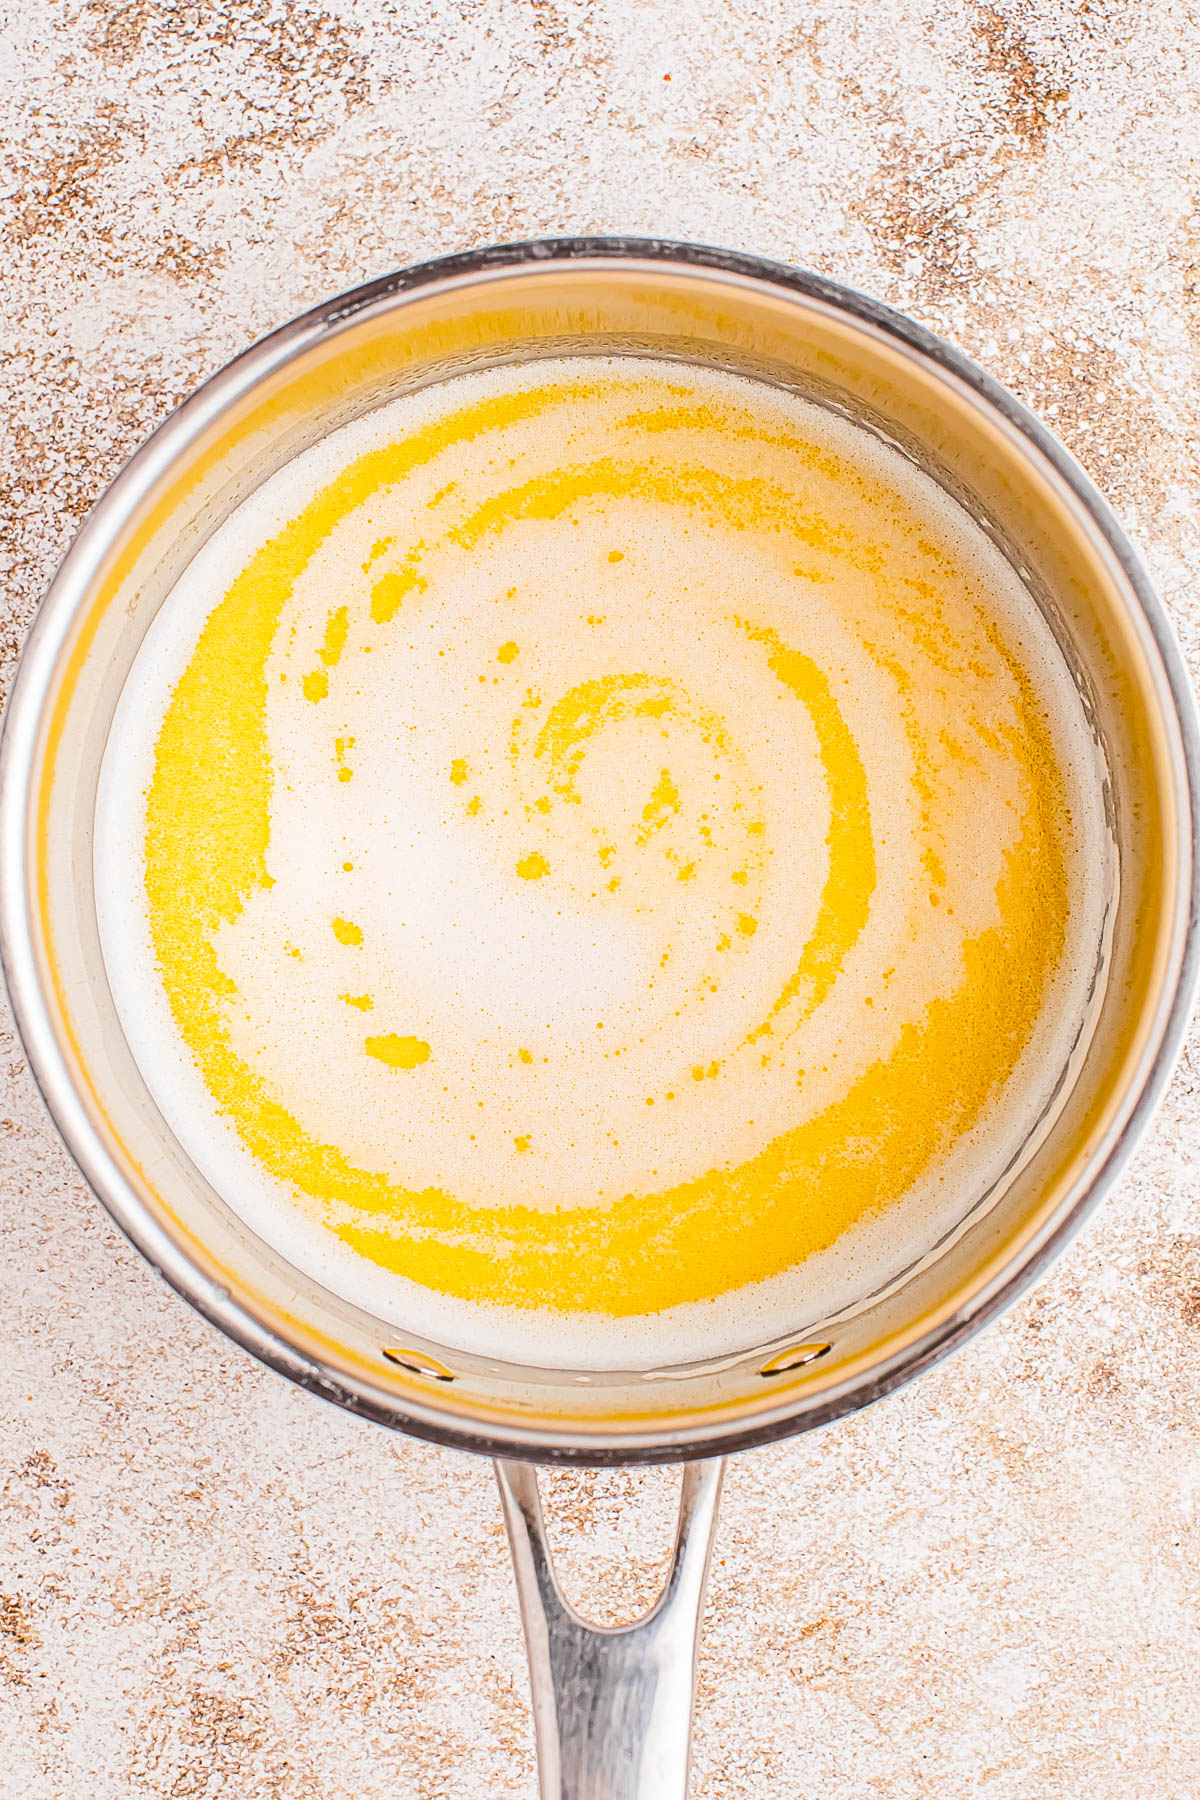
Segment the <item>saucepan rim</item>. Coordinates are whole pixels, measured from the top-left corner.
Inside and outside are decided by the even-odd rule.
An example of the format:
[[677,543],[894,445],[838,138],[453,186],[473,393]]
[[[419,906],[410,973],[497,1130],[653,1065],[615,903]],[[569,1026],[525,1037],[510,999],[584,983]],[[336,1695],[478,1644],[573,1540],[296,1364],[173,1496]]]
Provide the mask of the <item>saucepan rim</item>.
[[[1116,1181],[1164,1091],[1187,1030],[1200,972],[1200,724],[1185,664],[1163,605],[1108,505],[1075,460],[1025,406],[974,362],[921,324],[852,288],[799,268],[702,244],[623,236],[549,238],[488,247],[413,264],[326,300],[253,344],[198,387],[130,457],[80,529],[49,587],[20,659],[0,745],[0,955],[13,1012],[37,1086],[69,1152],[115,1222],[157,1271],[211,1323],[268,1366],[316,1394],[392,1428],[466,1450],[548,1462],[613,1463],[664,1462],[741,1450],[819,1425],[878,1400],[942,1358],[1004,1310],[1046,1269]],[[61,1050],[38,968],[29,903],[30,775],[42,713],[58,656],[96,571],[144,497],[180,454],[231,405],[313,343],[348,320],[409,293],[533,267],[590,261],[666,265],[761,283],[820,303],[899,343],[964,384],[1050,466],[1072,494],[1119,567],[1158,653],[1179,735],[1189,828],[1187,867],[1175,899],[1174,924],[1183,937],[1158,1039],[1118,1134],[1084,1175],[1056,1222],[991,1288],[971,1296],[963,1306],[896,1358],[837,1388],[818,1405],[802,1401],[753,1420],[665,1431],[661,1439],[620,1438],[563,1424],[562,1430],[469,1428],[466,1414],[383,1400],[321,1367],[224,1290],[216,1289],[149,1212],[117,1168],[82,1103]]]

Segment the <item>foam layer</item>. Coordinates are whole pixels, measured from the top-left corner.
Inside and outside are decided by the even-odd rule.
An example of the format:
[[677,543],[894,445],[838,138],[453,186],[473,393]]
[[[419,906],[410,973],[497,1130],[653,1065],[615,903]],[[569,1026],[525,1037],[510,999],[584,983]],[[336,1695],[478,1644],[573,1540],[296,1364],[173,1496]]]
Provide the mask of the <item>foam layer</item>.
[[406,1328],[487,1352],[590,1366],[656,1364],[715,1354],[790,1330],[881,1285],[944,1234],[1003,1168],[1045,1108],[1079,1029],[1097,951],[1104,880],[1096,756],[1067,671],[1034,605],[985,537],[930,483],[866,433],[771,388],[678,366],[616,359],[474,374],[400,401],[337,433],[272,479],[197,557],[154,621],[121,700],[103,773],[96,860],[105,952],[126,1031],[169,1123],[229,1202],[300,1266]]

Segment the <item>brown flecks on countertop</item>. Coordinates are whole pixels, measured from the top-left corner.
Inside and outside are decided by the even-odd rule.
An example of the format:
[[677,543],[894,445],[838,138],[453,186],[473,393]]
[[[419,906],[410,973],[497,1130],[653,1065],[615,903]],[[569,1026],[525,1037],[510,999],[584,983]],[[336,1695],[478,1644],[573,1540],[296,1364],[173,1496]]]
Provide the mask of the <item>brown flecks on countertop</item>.
[[28,1683],[27,1653],[39,1640],[26,1600],[20,1592],[8,1593],[0,1592],[0,1684],[22,1686]]
[[991,6],[979,7],[975,26],[986,49],[987,68],[1003,79],[1006,91],[997,116],[1000,126],[1030,146],[1040,145],[1071,95],[1064,78],[1038,59],[1017,18]]

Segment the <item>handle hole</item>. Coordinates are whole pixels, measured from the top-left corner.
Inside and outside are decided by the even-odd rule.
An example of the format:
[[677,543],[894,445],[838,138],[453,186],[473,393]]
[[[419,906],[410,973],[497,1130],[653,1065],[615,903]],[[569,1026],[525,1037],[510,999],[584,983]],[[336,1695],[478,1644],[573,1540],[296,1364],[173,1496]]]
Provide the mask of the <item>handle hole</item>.
[[565,1597],[590,1624],[619,1628],[635,1622],[657,1600],[669,1570],[679,1506],[680,1470],[672,1465],[638,1468],[556,1468],[540,1471],[540,1488],[547,1535],[559,1584]]

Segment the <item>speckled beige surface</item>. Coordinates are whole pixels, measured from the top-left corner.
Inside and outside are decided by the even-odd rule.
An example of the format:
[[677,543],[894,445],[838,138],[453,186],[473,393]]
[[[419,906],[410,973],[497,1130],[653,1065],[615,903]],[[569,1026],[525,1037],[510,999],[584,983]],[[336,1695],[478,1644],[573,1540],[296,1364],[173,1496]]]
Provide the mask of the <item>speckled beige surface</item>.
[[[0,8],[3,380],[2,657],[10,665],[44,582],[81,516],[141,436],[196,382],[247,341],[325,294],[398,263],[489,241],[561,231],[658,233],[721,242],[808,264],[908,309],[976,354],[1055,425],[1110,496],[1150,560],[1194,665],[1200,667],[1199,220],[1189,199],[1200,135],[1200,23],[1171,0],[888,0],[594,0],[180,0],[24,0]],[[0,1114],[4,1145],[0,1392],[0,1792],[25,1800],[462,1800],[536,1792],[523,1649],[492,1477],[488,1465],[384,1435],[293,1390],[214,1336],[142,1267],[83,1188],[40,1109],[17,1047],[5,1040]],[[1200,1085],[1186,1058],[1153,1132],[1098,1223],[1029,1301],[954,1360],[866,1416],[731,1465],[701,1667],[694,1794],[704,1799],[1183,1800],[1200,1792]],[[648,1594],[668,1533],[675,1478],[557,1476],[553,1499],[569,1586],[591,1604]],[[630,1541],[635,1582],[617,1570]]]

